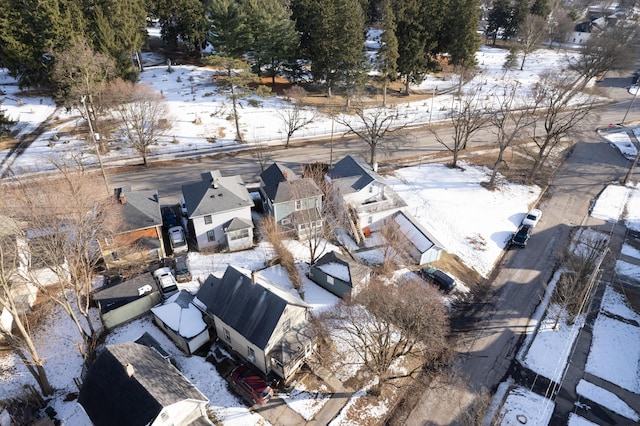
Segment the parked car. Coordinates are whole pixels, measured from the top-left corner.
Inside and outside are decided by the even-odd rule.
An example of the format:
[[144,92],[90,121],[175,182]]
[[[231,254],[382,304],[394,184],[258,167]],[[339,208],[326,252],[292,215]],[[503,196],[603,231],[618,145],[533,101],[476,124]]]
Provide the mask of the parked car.
[[182,255],[175,257],[173,263],[175,274],[176,279],[179,283],[191,281],[192,276],[188,268],[187,258],[186,255]]
[[231,383],[238,393],[249,402],[253,404],[263,404],[269,401],[273,395],[273,391],[269,385],[259,376],[246,366],[240,365],[233,370],[230,376]]
[[539,221],[542,215],[542,214],[541,210],[537,209],[532,209],[527,213],[522,222],[522,225],[530,225],[533,229],[536,225]]
[[168,229],[173,227],[177,225],[178,224],[176,215],[171,207],[163,207],[162,210],[162,216],[163,226]]
[[457,286],[456,281],[450,276],[444,272],[440,270],[433,267],[424,267],[421,271],[421,275],[425,278],[430,280],[434,283],[438,285],[441,290],[448,294]]
[[162,267],[153,272],[153,275],[157,282],[165,299],[176,293],[178,289],[176,280],[172,274],[170,268],[166,267]]
[[510,245],[523,248],[525,247],[531,235],[533,227],[530,225],[521,225],[517,232],[513,234],[512,239],[511,237]]
[[168,229],[171,248],[174,254],[179,253],[184,253],[188,252],[188,246],[183,228],[180,226],[175,226]]

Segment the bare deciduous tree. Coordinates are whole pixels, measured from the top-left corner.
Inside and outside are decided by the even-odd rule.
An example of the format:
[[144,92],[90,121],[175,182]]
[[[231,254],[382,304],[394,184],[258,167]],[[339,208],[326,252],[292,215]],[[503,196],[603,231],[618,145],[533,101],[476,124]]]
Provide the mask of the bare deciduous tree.
[[496,177],[504,162],[503,158],[505,150],[519,137],[522,137],[521,132],[529,127],[535,120],[536,104],[527,104],[526,100],[517,98],[518,83],[509,87],[504,89],[509,91],[506,96],[501,98],[497,107],[490,115],[489,121],[493,126],[498,148],[498,154],[493,165],[491,177],[487,185],[488,188],[494,188]]
[[560,49],[563,44],[567,42],[569,37],[575,26],[574,22],[564,8],[558,8],[553,10],[549,19],[549,27],[548,31],[551,43],[549,47],[553,47],[553,43],[558,43],[558,49]]
[[635,51],[640,35],[637,25],[624,19],[618,19],[616,23],[608,25],[599,31],[594,31],[580,50],[580,55],[576,58],[570,59],[569,66],[581,76],[582,80],[581,86],[583,87],[593,78],[601,76],[610,71],[618,72],[630,68],[635,60]]
[[120,81],[119,86],[123,96],[122,101],[115,106],[118,117],[123,125],[123,129],[126,139],[137,152],[142,156],[144,165],[148,165],[148,154],[150,146],[156,144],[161,137],[166,135],[171,126],[168,107],[164,96],[147,85],[141,84],[134,85],[128,82]]
[[[533,89],[534,100],[537,105],[538,117],[533,129],[533,140],[537,146],[537,151],[534,155],[534,162],[527,177],[527,183],[531,182],[537,175],[555,148],[561,145],[562,140],[585,119],[594,119],[593,111],[596,105],[597,98],[593,95],[578,91],[573,73],[567,72],[554,72],[543,73]],[[542,125],[544,132],[540,135],[536,133],[538,123]]]
[[394,220],[392,216],[383,220],[380,226],[380,233],[384,240],[382,267],[386,273],[390,273],[396,270],[399,265],[403,263],[408,257],[404,247],[406,243],[406,238],[402,232],[398,223]]
[[[448,329],[448,320],[446,311],[436,291],[418,280],[414,280],[398,285],[389,285],[373,282],[350,301],[343,300],[319,317],[319,322],[324,334],[328,333],[332,339],[342,341],[361,361],[365,370],[379,378],[378,388],[397,378],[410,377],[425,365],[438,365],[446,358],[448,347],[446,340]],[[407,371],[400,372],[390,367],[401,357],[418,362],[413,363],[416,367]]]
[[471,87],[466,91],[462,92],[459,96],[457,108],[452,111],[449,118],[450,122],[450,127],[453,131],[452,140],[451,144],[445,141],[443,137],[434,129],[430,129],[437,141],[453,154],[452,162],[450,166],[454,168],[457,167],[457,160],[460,151],[466,149],[467,144],[470,139],[475,133],[486,125],[488,118],[484,113],[484,109],[480,103],[480,99],[482,86],[478,84]]
[[105,198],[99,190],[99,180],[81,164],[72,161],[56,160],[57,174],[46,180],[33,181],[16,179],[11,192],[7,195],[12,209],[19,213],[28,226],[27,242],[30,256],[38,258],[40,263],[55,276],[57,283],[53,285],[45,285],[38,275],[28,272],[26,278],[52,300],[64,309],[73,321],[83,339],[83,347],[78,348],[83,356],[90,357],[94,352],[98,337],[98,330],[89,311],[93,280],[97,274],[97,265],[101,261],[98,240],[112,237],[121,224],[119,209],[112,208],[114,201]]
[[[13,287],[13,280],[24,280],[18,274],[20,250],[18,246],[21,231],[17,227],[11,232],[3,234],[0,243],[0,312],[4,311],[11,315],[13,322],[13,328],[5,328],[0,322],[0,336],[11,349],[20,359],[36,381],[43,395],[47,396],[52,394],[54,390],[50,383],[45,369],[44,360],[39,354],[31,334],[33,330],[28,324],[28,318],[24,313]],[[5,230],[13,221],[9,217],[3,216]]]
[[302,98],[305,96],[305,90],[296,86],[286,91],[285,92],[285,97],[289,99],[291,106],[290,108],[278,109],[277,113],[281,120],[283,125],[283,129],[287,136],[285,148],[289,147],[290,140],[294,133],[311,123],[316,119],[316,111],[305,108]]
[[[67,106],[76,108],[90,125],[94,132],[99,132],[98,118],[104,108],[102,96],[109,82],[116,74],[116,64],[111,57],[94,51],[84,39],[80,39],[67,50],[51,52],[54,59],[54,65],[52,76],[58,87],[58,97],[62,99]],[[106,152],[106,147],[102,138],[98,141],[100,152]],[[84,105],[81,99],[85,99]]]
[[523,55],[521,61],[520,70],[523,70],[527,56],[537,48],[540,43],[547,37],[546,29],[547,27],[546,20],[541,16],[529,13],[520,25],[518,29],[518,34],[520,41],[520,49]]
[[[372,167],[377,161],[378,150],[382,148],[388,141],[391,134],[399,131],[405,128],[407,123],[397,125],[398,117],[398,113],[396,108],[377,107],[371,108],[365,108],[362,104],[353,108],[354,115],[343,114],[336,117],[335,121],[348,128],[347,134],[354,134],[368,145],[369,149],[370,159],[369,163]],[[351,121],[355,115],[355,122]]]
[[[554,290],[552,301],[560,306],[568,316],[567,322],[572,323],[576,316],[583,314],[589,305],[594,288],[594,284],[597,280],[599,266],[607,252],[608,241],[604,238],[598,237],[591,237],[586,233],[582,233],[582,237],[571,250],[567,250],[562,265],[562,272]],[[556,318],[555,329],[563,311],[559,309]]]

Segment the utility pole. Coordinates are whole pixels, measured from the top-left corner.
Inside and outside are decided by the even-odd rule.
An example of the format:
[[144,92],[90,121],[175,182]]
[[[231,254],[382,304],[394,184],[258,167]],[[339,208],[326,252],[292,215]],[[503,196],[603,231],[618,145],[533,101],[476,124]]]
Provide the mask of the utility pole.
[[104,168],[99,149],[91,119],[89,115],[88,109],[86,105],[86,95],[82,95],[81,100],[85,113],[91,137],[96,153],[101,171],[105,185],[106,192],[108,197],[110,194],[110,189]]

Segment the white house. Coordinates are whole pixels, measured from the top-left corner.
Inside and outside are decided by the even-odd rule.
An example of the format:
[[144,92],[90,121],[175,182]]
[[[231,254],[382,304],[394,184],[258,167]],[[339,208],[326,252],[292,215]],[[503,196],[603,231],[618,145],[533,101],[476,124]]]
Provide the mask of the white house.
[[440,258],[443,250],[443,245],[417,221],[413,216],[402,210],[395,213],[389,218],[397,224],[399,230],[406,239],[402,247],[411,259],[419,265],[421,265],[436,261]]
[[253,243],[253,223],[251,217],[251,208],[254,204],[244,183],[240,176],[222,177],[218,170],[205,173],[202,173],[200,182],[182,185],[182,197],[183,213],[187,215],[189,233],[194,236],[199,250],[209,247],[222,247],[232,251],[251,247]]
[[346,223],[351,225],[350,233],[360,242],[364,228],[392,214],[406,206],[405,202],[389,187],[381,176],[364,162],[349,155],[338,162],[325,176],[332,188],[335,198],[342,201],[342,213]]

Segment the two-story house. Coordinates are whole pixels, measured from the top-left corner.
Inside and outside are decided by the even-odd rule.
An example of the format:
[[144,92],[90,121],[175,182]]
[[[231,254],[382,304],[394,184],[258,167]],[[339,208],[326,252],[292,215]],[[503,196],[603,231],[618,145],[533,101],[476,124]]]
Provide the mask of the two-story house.
[[222,177],[219,171],[212,171],[201,174],[201,181],[189,184],[182,185],[182,200],[183,210],[188,220],[188,227],[190,235],[194,237],[199,250],[211,247],[224,248],[232,251],[250,248],[253,244],[253,224],[251,216],[251,209],[254,204],[244,183],[240,176]]
[[297,370],[313,349],[315,341],[312,327],[308,320],[311,307],[299,298],[260,277],[258,273],[243,270],[229,265],[221,279],[211,275],[207,278],[197,293],[194,303],[213,320],[218,338],[229,348],[264,374],[273,373],[287,381]]
[[113,238],[99,241],[105,263],[108,268],[124,267],[133,264],[145,263],[155,261],[165,257],[162,229],[162,218],[158,194],[156,190],[132,191],[130,187],[123,187],[114,190],[116,205],[121,211],[121,229]]
[[321,212],[322,208],[322,192],[313,179],[299,177],[289,168],[281,164],[274,163],[260,174],[260,194],[265,212],[273,217],[279,231],[303,240],[319,235],[322,231],[323,223]]
[[330,185],[335,199],[341,201],[341,206],[335,206],[340,209],[345,223],[351,225],[350,233],[355,237],[357,241],[361,241],[363,228],[392,214],[406,206],[405,202],[390,188],[379,174],[363,161],[348,155],[341,160],[326,174],[325,178]]

